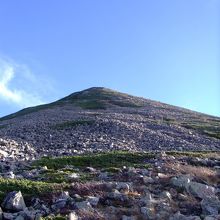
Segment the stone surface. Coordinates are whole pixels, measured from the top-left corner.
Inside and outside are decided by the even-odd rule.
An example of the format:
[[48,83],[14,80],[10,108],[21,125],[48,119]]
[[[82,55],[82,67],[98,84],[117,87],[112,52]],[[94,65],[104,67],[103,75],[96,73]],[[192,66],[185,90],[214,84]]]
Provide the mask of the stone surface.
[[219,213],[220,209],[220,200],[216,197],[206,197],[201,201],[201,205],[203,213],[203,214],[208,215],[217,215]]
[[18,192],[14,191],[9,193],[8,193],[2,204],[2,207],[6,209],[6,210],[15,211],[20,211],[25,209],[26,207],[23,197],[20,191]]

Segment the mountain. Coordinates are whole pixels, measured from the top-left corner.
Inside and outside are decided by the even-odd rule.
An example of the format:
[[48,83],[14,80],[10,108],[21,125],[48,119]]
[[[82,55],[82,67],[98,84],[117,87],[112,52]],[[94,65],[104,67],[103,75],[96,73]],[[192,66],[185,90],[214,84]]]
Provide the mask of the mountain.
[[78,219],[85,220],[92,219],[107,220],[150,219],[154,220],[163,219],[202,219],[219,219],[220,190],[220,118],[207,115],[147,99],[137,97],[104,88],[97,87],[77,92],[55,102],[25,109],[0,119],[0,219]]
[[16,113],[0,118],[0,138],[10,141],[15,141],[17,148],[21,148],[25,145],[31,149],[30,156],[39,157],[45,155],[50,155],[54,156],[88,152],[98,152],[114,150],[148,151],[151,150],[187,150],[199,151],[206,150],[220,150],[220,118],[196,112],[186,109],[143,98],[137,97],[101,87],[93,87],[70,95],[52,103],[24,109]]

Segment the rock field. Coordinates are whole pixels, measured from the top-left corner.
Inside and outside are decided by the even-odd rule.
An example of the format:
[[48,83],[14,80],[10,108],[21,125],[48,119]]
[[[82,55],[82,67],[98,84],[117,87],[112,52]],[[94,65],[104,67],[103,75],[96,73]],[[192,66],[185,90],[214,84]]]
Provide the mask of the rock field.
[[[108,89],[95,87],[81,92],[76,93],[50,104],[26,109],[0,119],[0,199],[1,203],[0,214],[0,219],[8,219],[27,220],[44,218],[45,219],[112,219],[133,220],[137,219],[200,220],[215,220],[220,219],[220,118],[203,114],[161,103],[116,92]],[[122,157],[119,161],[123,162],[130,158],[129,163],[116,165],[117,160],[112,157],[111,161],[106,166],[110,153],[114,151],[116,159],[123,152],[128,152],[128,158]],[[141,154],[142,161],[134,162],[130,154]],[[97,165],[96,156],[105,153],[104,159]],[[92,157],[91,161],[84,163],[88,153]],[[83,159],[78,159],[77,155],[82,155]],[[50,160],[45,158],[54,158],[55,162]]]

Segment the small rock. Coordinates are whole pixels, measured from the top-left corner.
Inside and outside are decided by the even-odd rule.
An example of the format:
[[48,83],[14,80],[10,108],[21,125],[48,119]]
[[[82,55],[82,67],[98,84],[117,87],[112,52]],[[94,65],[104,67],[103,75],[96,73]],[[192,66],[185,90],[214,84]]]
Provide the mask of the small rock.
[[85,171],[93,173],[96,172],[96,169],[92,167],[87,167],[86,166]]
[[138,219],[134,216],[129,216],[123,215],[122,218],[122,220],[135,220]]
[[3,216],[3,212],[1,206],[0,208],[0,220],[2,220]]
[[155,182],[153,178],[152,177],[144,176],[143,179],[144,183],[147,184],[151,184]]
[[97,206],[99,202],[99,197],[88,196],[87,199],[88,202],[93,206]]
[[210,216],[207,216],[203,219],[206,220],[220,220],[220,215],[214,215]]
[[128,183],[124,182],[118,182],[116,185],[116,189],[120,191],[122,190],[123,191],[129,191],[130,188]]
[[147,219],[152,220],[150,219],[155,219],[155,211],[153,207],[141,207],[141,213],[146,216]]
[[73,174],[69,174],[68,177],[69,179],[76,180],[74,179],[79,179],[80,177],[78,173],[71,173]]
[[93,209],[91,205],[88,201],[84,201],[82,202],[76,202],[75,205],[77,209],[86,210],[93,211]]
[[170,181],[173,186],[180,188],[184,188],[190,183],[192,178],[191,177],[190,175],[182,175],[178,177],[174,177],[170,179],[172,180]]
[[8,213],[4,212],[3,215],[3,219],[6,220],[12,220],[16,219],[17,215],[17,213],[13,214],[12,213]]
[[15,173],[14,175],[13,171],[11,171],[7,173],[3,176],[6,178],[13,179],[15,179]]
[[202,219],[198,216],[187,216],[183,215],[179,212],[178,212],[173,216],[168,219],[171,220],[200,220]]
[[23,197],[20,191],[18,192],[15,191],[8,193],[2,204],[2,207],[8,210],[13,211],[21,211],[25,209],[26,207]]
[[217,215],[219,213],[220,209],[220,200],[216,197],[207,197],[203,199],[201,203],[202,211],[203,209],[203,214],[208,215]]
[[101,172],[98,178],[101,180],[107,180],[108,178],[108,173],[106,172]]
[[68,220],[78,220],[79,219],[76,213],[75,212],[71,212],[69,215]]
[[161,196],[165,198],[166,199],[170,200],[171,202],[172,198],[172,194],[171,196],[170,192],[166,191],[163,191],[161,194]]
[[60,209],[65,207],[66,205],[67,200],[65,199],[61,199],[57,201],[50,207],[55,211],[56,211]]

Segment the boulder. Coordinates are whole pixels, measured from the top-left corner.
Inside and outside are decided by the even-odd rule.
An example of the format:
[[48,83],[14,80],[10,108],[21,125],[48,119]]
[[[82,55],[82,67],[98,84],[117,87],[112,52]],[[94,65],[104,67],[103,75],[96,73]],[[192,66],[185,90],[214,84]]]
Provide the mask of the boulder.
[[97,206],[99,202],[100,198],[99,200],[99,197],[89,196],[88,195],[87,200],[92,206]]
[[79,219],[76,213],[75,212],[71,212],[69,215],[68,220],[78,220]]
[[200,220],[202,219],[198,216],[186,216],[182,214],[179,212],[177,212],[177,213],[173,215],[173,216],[168,219],[171,220]]
[[8,193],[3,202],[2,205],[3,208],[10,211],[21,211],[25,209],[26,207],[23,197],[20,191],[18,192],[15,191]]
[[93,211],[93,209],[91,205],[88,201],[83,201],[81,202],[76,202],[75,204],[76,208],[82,210]]
[[170,181],[172,185],[178,188],[186,188],[191,181],[191,179],[192,179],[190,175],[182,175],[178,177],[174,177],[170,179],[172,180]]
[[194,182],[190,182],[186,188],[188,192],[195,196],[196,197],[203,199],[207,197],[215,197],[216,189],[214,187],[210,186],[200,183]]
[[12,220],[16,219],[17,215],[17,213],[12,214],[14,213],[8,213],[4,212],[3,215],[3,219],[6,220]]
[[220,209],[220,200],[216,197],[208,197],[204,198],[201,202],[201,205],[203,213],[203,214],[208,215],[217,215],[219,213]]

